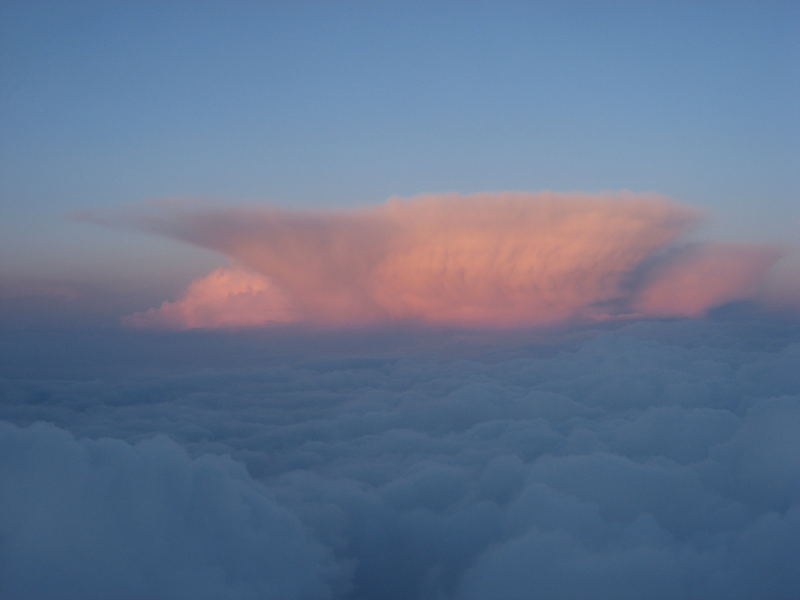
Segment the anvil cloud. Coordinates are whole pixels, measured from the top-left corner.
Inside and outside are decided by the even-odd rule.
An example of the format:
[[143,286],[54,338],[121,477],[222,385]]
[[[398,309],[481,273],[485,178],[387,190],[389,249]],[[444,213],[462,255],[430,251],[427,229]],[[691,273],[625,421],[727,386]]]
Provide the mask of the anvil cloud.
[[180,211],[137,219],[139,227],[228,255],[235,267],[219,269],[193,283],[178,300],[125,318],[129,325],[179,328],[250,326],[290,322],[342,325],[397,321],[485,327],[547,324],[638,316],[700,316],[713,307],[753,296],[779,253],[771,247],[729,243],[688,245],[684,237],[701,220],[701,212],[660,196],[629,193],[581,194],[503,192],[468,195],[429,195],[406,199],[391,199],[381,206],[331,211],[302,211],[271,208]]

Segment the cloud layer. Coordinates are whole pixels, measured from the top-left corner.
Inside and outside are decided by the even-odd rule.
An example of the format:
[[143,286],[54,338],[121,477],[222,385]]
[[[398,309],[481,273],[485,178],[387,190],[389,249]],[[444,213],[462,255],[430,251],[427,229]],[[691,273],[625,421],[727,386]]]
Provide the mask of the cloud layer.
[[201,332],[145,334],[138,332],[28,339],[0,347],[0,521],[0,586],[6,597],[68,600],[84,598],[347,600],[515,600],[523,598],[622,600],[789,600],[800,587],[800,480],[797,475],[800,446],[800,350],[798,324],[699,320],[632,324],[600,334],[471,343],[455,334],[439,349],[401,350],[380,334],[359,353],[351,335],[316,333],[294,341],[282,331],[255,336]]
[[270,209],[188,211],[137,219],[139,227],[224,253],[236,266],[220,269],[194,282],[178,300],[126,318],[130,325],[181,328],[240,326],[299,321],[327,325],[403,321],[487,327],[548,324],[647,315],[698,316],[718,305],[752,296],[779,253],[772,248],[740,244],[717,244],[681,249],[681,240],[701,217],[696,210],[654,195],[621,194],[492,193],[488,194],[423,196],[410,199],[391,199],[382,206],[329,212]]
[[155,438],[133,445],[117,440],[77,440],[64,431],[44,424],[21,430],[0,421],[0,469],[3,485],[0,491],[1,572],[4,597],[44,600],[66,598],[256,600],[312,599],[329,596],[334,564],[331,555],[313,538],[294,515],[279,506],[236,462],[208,455],[193,461],[183,448],[165,438]]

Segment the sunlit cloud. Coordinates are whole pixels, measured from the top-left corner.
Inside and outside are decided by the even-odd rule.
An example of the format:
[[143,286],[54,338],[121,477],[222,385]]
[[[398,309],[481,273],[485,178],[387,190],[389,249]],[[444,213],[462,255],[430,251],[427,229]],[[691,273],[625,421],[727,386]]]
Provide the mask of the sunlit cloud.
[[759,302],[771,310],[779,313],[800,315],[800,247],[788,248],[785,256],[770,272],[765,285],[759,294]]
[[291,322],[295,319],[283,294],[263,276],[241,269],[219,268],[193,282],[179,299],[172,302],[166,301],[159,307],[125,317],[122,322],[131,326],[158,326],[166,328],[211,328],[256,326],[274,322]]
[[629,193],[581,194],[504,192],[467,195],[429,195],[406,199],[394,198],[379,206],[331,211],[303,211],[274,208],[179,210],[134,219],[140,228],[220,252],[230,258],[234,266],[218,270],[192,283],[179,299],[125,318],[128,325],[178,328],[241,327],[290,322],[341,325],[395,321],[474,326],[527,326],[639,316],[700,316],[716,306],[753,296],[779,254],[773,247],[738,244],[687,244],[684,237],[700,222],[701,212],[661,196]]
[[649,280],[636,296],[634,307],[643,314],[650,316],[682,316],[693,317],[702,316],[709,308],[733,301],[751,298],[757,294],[767,272],[780,256],[780,251],[772,246],[735,243],[709,243],[684,248],[666,260],[660,268],[654,268]]

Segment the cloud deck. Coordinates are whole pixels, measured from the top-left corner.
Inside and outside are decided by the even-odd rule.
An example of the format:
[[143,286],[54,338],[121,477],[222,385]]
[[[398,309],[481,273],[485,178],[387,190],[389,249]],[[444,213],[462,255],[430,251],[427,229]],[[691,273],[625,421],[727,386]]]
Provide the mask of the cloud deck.
[[[246,339],[218,334],[120,333],[84,338],[80,353],[37,339],[4,348],[4,401],[0,409],[0,514],[2,582],[10,597],[52,598],[401,599],[631,598],[784,599],[800,588],[795,559],[800,549],[800,489],[797,476],[800,418],[800,348],[796,323],[720,320],[641,323],[608,330],[491,342],[454,333],[438,348],[428,338],[412,348],[413,335],[313,334],[317,350],[285,333]],[[121,350],[109,358],[107,343]]]

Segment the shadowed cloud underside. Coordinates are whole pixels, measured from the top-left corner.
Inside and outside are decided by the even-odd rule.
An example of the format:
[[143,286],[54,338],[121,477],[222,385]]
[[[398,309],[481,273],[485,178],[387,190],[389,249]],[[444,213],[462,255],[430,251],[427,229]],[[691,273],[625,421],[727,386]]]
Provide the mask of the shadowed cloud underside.
[[340,326],[390,321],[412,321],[463,326],[502,327],[646,316],[700,316],[718,305],[752,297],[780,253],[774,247],[729,243],[688,244],[684,237],[700,220],[701,212],[660,196],[629,193],[583,194],[501,192],[469,195],[428,195],[407,199],[394,198],[379,206],[331,211],[297,211],[275,208],[194,210],[135,218],[137,227],[220,252],[232,260],[234,267],[218,269],[192,283],[179,299],[125,318],[128,325],[176,328],[241,327],[293,322]]

